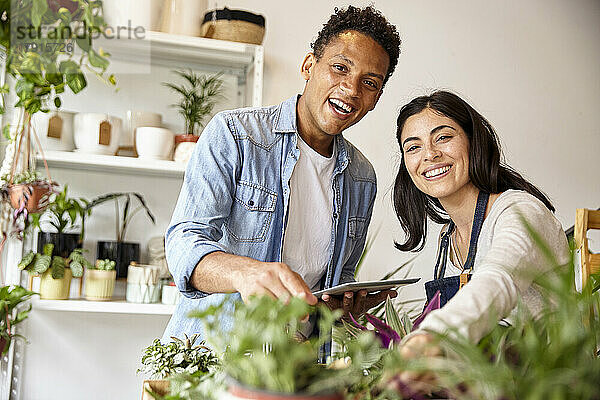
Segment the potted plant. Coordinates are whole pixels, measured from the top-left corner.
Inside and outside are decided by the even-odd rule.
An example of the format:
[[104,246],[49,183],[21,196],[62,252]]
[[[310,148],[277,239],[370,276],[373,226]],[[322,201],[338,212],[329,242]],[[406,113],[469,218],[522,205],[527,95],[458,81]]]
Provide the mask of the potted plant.
[[144,381],[143,386],[143,399],[155,398],[149,394],[160,395],[166,395],[169,389],[169,382],[165,379],[176,374],[185,374],[194,377],[198,377],[207,374],[215,368],[218,364],[218,359],[215,355],[208,347],[204,346],[204,342],[194,345],[200,335],[196,334],[189,339],[186,334],[185,340],[173,337],[173,342],[162,344],[159,339],[155,339],[152,345],[144,349],[141,361],[142,367],[136,371],[143,374],[150,379]]
[[[0,185],[3,192],[1,225],[3,240],[16,228],[14,223],[19,215],[43,211],[44,206],[43,199],[51,191],[52,181],[44,158],[47,179],[41,180],[35,173],[35,146],[43,154],[38,137],[31,123],[32,116],[39,112],[49,112],[51,103],[57,109],[62,105],[61,96],[68,90],[75,94],[79,93],[88,85],[83,70],[91,72],[109,85],[117,85],[114,76],[105,77],[109,54],[92,46],[92,36],[103,29],[104,23],[102,16],[102,3],[98,1],[85,1],[55,0],[49,1],[24,0],[20,1],[2,1],[0,11],[0,51],[4,52],[5,68],[11,82],[0,87],[0,114],[4,114],[8,106],[5,97],[16,98],[16,103],[12,104],[16,112],[15,124],[5,129],[4,133],[9,141],[0,170]],[[18,183],[20,175],[26,178],[22,183]],[[15,213],[8,213],[11,207],[15,209]]]
[[[229,395],[239,399],[343,399],[345,389],[361,379],[364,369],[370,366],[373,361],[379,359],[382,350],[371,332],[364,332],[355,340],[348,343],[347,353],[352,362],[343,363],[342,368],[329,368],[318,363],[320,346],[329,341],[332,326],[341,315],[340,311],[332,312],[323,305],[317,307],[320,337],[300,342],[296,334],[300,327],[301,319],[314,309],[298,298],[293,298],[287,303],[264,296],[252,298],[248,304],[237,304],[233,308],[227,302],[204,311],[191,312],[189,316],[203,319],[208,340],[214,349],[225,350],[222,356],[222,368],[227,375],[226,379]],[[221,321],[232,318],[232,327],[223,327]]]
[[44,210],[48,203],[48,198],[52,193],[54,183],[50,180],[42,178],[41,174],[33,170],[26,170],[18,174],[12,176],[8,175],[3,176],[2,180],[8,183],[2,187],[2,191],[4,199],[9,201],[11,206],[15,211],[12,217],[16,218],[22,213],[26,216],[30,213],[36,213]]
[[40,298],[45,299],[58,299],[63,300],[69,298],[70,281],[72,277],[79,278],[83,276],[84,267],[89,268],[93,265],[83,256],[83,249],[76,249],[66,258],[53,254],[54,250],[54,245],[49,243],[44,246],[42,254],[31,251],[24,256],[18,265],[19,269],[28,271],[32,275],[38,275],[41,277],[40,284]]
[[7,354],[11,341],[15,337],[19,337],[23,338],[23,336],[14,333],[14,326],[27,318],[28,314],[31,309],[31,305],[25,310],[18,312],[14,312],[18,305],[27,300],[37,293],[27,290],[20,286],[4,286],[0,288],[0,354]]
[[[97,246],[97,258],[114,260],[116,264],[117,278],[126,278],[129,264],[133,261],[140,262],[140,248],[139,243],[125,242],[125,237],[128,225],[133,217],[140,211],[145,210],[146,214],[153,224],[155,223],[155,218],[150,210],[141,194],[133,192],[120,192],[103,195],[93,200],[86,206],[85,211],[88,212],[93,208],[109,201],[114,201],[115,209],[115,241],[98,241]],[[139,206],[131,211],[133,199],[137,199]],[[119,199],[124,199],[124,203],[122,211],[119,210]]]
[[30,214],[31,222],[31,226],[41,229],[41,219],[47,217],[46,222],[52,227],[55,232],[45,232],[41,230],[38,234],[38,252],[42,252],[45,244],[50,243],[54,244],[54,252],[65,259],[74,249],[80,248],[83,239],[84,231],[83,224],[81,227],[81,233],[69,233],[66,231],[76,229],[78,219],[83,222],[85,214],[89,215],[90,211],[85,209],[88,203],[85,199],[81,198],[77,199],[68,197],[67,192],[68,188],[66,184],[62,191],[54,193],[50,196],[46,210],[42,213],[36,213]]
[[114,291],[116,277],[115,262],[108,259],[97,260],[95,265],[89,268],[86,273],[85,284],[85,299],[93,301],[107,301],[111,299]]
[[[186,71],[172,71],[185,81],[180,86],[173,83],[164,82],[163,84],[180,96],[179,103],[173,104],[184,121],[184,133],[175,136],[175,161],[187,161],[187,154],[191,154],[191,150],[199,137],[199,129],[203,127],[205,118],[211,114],[217,101],[222,97],[222,92],[223,80],[221,79],[222,73],[219,73],[209,76],[197,74],[190,70]],[[183,143],[189,143],[186,145],[179,145]]]

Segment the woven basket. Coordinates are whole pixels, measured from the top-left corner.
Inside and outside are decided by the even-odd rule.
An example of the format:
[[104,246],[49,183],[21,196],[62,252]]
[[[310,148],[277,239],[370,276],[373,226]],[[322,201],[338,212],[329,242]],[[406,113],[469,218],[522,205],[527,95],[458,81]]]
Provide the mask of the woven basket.
[[203,23],[201,27],[201,36],[208,38],[255,44],[261,44],[263,40],[265,32],[265,21],[264,16],[241,10],[232,10],[225,8],[207,12],[204,17]]

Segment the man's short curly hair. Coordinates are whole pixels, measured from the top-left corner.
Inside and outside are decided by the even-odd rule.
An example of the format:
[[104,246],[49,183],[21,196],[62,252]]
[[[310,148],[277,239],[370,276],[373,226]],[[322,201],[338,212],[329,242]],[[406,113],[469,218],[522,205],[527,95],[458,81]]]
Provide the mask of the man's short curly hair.
[[311,43],[311,48],[317,59],[322,56],[325,48],[330,42],[330,41],[341,33],[352,30],[362,33],[370,37],[382,46],[389,56],[389,67],[383,83],[384,85],[395,69],[399,57],[401,40],[395,26],[388,22],[381,12],[370,6],[361,9],[353,6],[349,6],[345,9],[334,8],[334,13],[320,31],[315,41]]

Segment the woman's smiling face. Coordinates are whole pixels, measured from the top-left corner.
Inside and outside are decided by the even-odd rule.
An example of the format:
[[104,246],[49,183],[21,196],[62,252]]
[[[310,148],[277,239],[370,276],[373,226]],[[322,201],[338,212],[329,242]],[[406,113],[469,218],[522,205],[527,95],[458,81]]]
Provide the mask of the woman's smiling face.
[[404,161],[409,174],[417,188],[426,194],[439,199],[453,195],[470,183],[469,172],[469,140],[463,129],[453,120],[436,111],[426,107],[423,111],[408,118],[404,124],[401,134],[401,142]]

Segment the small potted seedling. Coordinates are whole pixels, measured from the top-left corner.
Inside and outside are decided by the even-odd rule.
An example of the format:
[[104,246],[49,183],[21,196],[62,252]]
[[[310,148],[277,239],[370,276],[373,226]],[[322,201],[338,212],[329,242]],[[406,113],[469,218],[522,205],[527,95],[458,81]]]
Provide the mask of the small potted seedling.
[[85,299],[93,301],[107,301],[111,299],[114,291],[116,276],[116,262],[105,258],[104,260],[97,260],[94,267],[87,269],[85,283]]
[[92,265],[83,255],[83,249],[76,249],[66,258],[54,254],[54,245],[49,243],[44,246],[42,254],[31,251],[23,257],[17,266],[22,270],[26,270],[32,275],[37,275],[41,277],[40,284],[40,298],[45,299],[63,300],[69,298],[70,283],[72,278],[79,278],[83,276],[84,267],[88,268]]
[[176,374],[188,374],[193,377],[198,377],[209,373],[217,366],[218,360],[214,353],[202,342],[197,345],[194,344],[200,336],[195,333],[190,339],[185,334],[185,340],[174,337],[172,342],[162,344],[159,339],[155,339],[153,344],[144,349],[141,361],[142,367],[136,372],[145,374],[149,379],[144,381],[143,386],[143,399],[149,399],[154,398],[150,394],[166,395],[169,389],[169,383],[166,379]]

